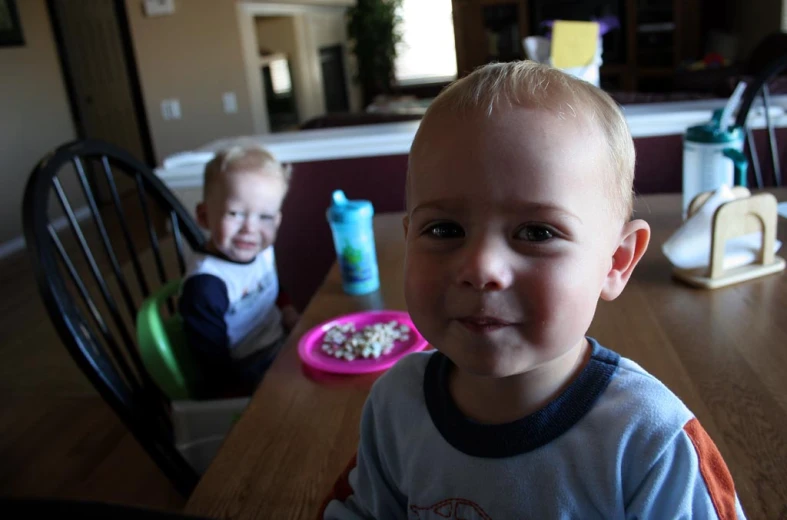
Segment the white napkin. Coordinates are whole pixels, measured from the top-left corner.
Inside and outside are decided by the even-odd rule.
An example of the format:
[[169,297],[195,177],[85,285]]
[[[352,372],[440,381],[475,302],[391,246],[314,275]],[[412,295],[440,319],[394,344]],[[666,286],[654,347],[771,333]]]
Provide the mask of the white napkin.
[[[690,269],[708,267],[710,263],[710,259],[712,235],[712,221],[715,210],[722,204],[735,198],[728,185],[722,185],[700,208],[697,212],[688,219],[684,223],[662,246],[662,251],[674,266],[683,269]],[[726,240],[723,268],[729,269],[749,264],[755,261],[761,246],[761,232],[756,232]],[[777,240],[774,246],[774,251],[778,251],[781,246],[781,242]]]

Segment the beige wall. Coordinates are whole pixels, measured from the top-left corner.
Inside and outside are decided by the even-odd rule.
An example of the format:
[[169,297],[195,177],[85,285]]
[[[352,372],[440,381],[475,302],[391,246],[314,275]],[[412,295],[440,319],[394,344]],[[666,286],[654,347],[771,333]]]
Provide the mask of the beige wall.
[[[168,155],[198,147],[218,138],[252,134],[254,129],[239,33],[235,2],[224,0],[182,0],[175,3],[176,11],[171,15],[155,17],[143,16],[142,0],[126,0],[126,4],[150,129],[158,164]],[[175,97],[180,100],[182,119],[165,121],[161,113],[161,101]],[[239,112],[232,114],[223,113],[222,95],[226,92],[235,92]]]
[[316,47],[318,48],[326,46],[345,43],[346,39],[346,23],[342,15],[316,12],[309,14],[309,23]]
[[25,42],[25,46],[0,48],[0,135],[0,178],[2,182],[0,193],[0,244],[21,235],[21,200],[25,184],[29,174],[36,163],[46,152],[63,143],[76,138],[64,84],[44,0],[24,0],[17,3]]

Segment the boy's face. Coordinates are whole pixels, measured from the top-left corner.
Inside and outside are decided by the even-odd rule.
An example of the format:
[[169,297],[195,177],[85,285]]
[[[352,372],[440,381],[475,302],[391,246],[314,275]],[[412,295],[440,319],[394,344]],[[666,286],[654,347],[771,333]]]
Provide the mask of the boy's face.
[[580,118],[560,119],[546,110],[515,107],[492,116],[477,114],[460,119],[449,114],[434,114],[420,134],[411,154],[408,216],[405,220],[406,245],[405,290],[407,305],[417,328],[432,345],[442,351],[461,369],[479,376],[504,377],[544,367],[583,342],[612,266],[624,223],[613,216],[601,182],[613,178],[599,129]]
[[233,261],[248,262],[274,242],[281,218],[280,210],[284,193],[284,186],[281,180],[272,175],[265,175],[259,172],[240,172],[229,174],[213,183],[205,201],[197,206],[197,215],[199,224],[210,231],[210,242],[215,249]]

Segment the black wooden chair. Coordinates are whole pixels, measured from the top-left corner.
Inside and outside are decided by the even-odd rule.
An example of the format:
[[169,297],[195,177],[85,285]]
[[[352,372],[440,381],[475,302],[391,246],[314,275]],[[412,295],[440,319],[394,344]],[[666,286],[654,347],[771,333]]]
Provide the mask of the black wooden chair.
[[[751,160],[752,171],[757,188],[782,185],[781,163],[780,152],[777,142],[777,132],[769,110],[773,105],[771,98],[771,85],[787,70],[787,33],[776,33],[768,36],[755,48],[745,71],[749,81],[744,92],[736,118],[735,124],[745,128],[746,150]],[[762,113],[765,120],[765,135],[756,135],[751,126],[749,118],[755,110]],[[761,162],[759,150],[764,150],[766,142],[769,153],[765,162]]]
[[26,187],[23,204],[23,225],[27,248],[43,302],[60,338],[79,367],[181,494],[188,497],[200,477],[175,448],[169,403],[144,368],[137,349],[134,325],[138,307],[147,296],[170,280],[181,277],[185,269],[188,252],[202,247],[206,239],[189,213],[149,168],[125,151],[107,143],[85,139],[62,145],[42,159],[32,172]]

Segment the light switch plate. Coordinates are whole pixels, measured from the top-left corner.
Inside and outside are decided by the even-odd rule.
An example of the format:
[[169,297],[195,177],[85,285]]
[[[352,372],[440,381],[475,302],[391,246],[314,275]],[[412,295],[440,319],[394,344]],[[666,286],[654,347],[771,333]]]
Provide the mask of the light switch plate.
[[161,100],[161,105],[162,117],[166,120],[181,119],[181,110],[179,100],[175,98]]
[[234,113],[238,112],[237,98],[234,92],[225,92],[222,97],[223,105],[224,112],[228,114]]
[[144,0],[143,6],[144,12],[146,16],[161,16],[174,14],[175,10],[175,0]]

